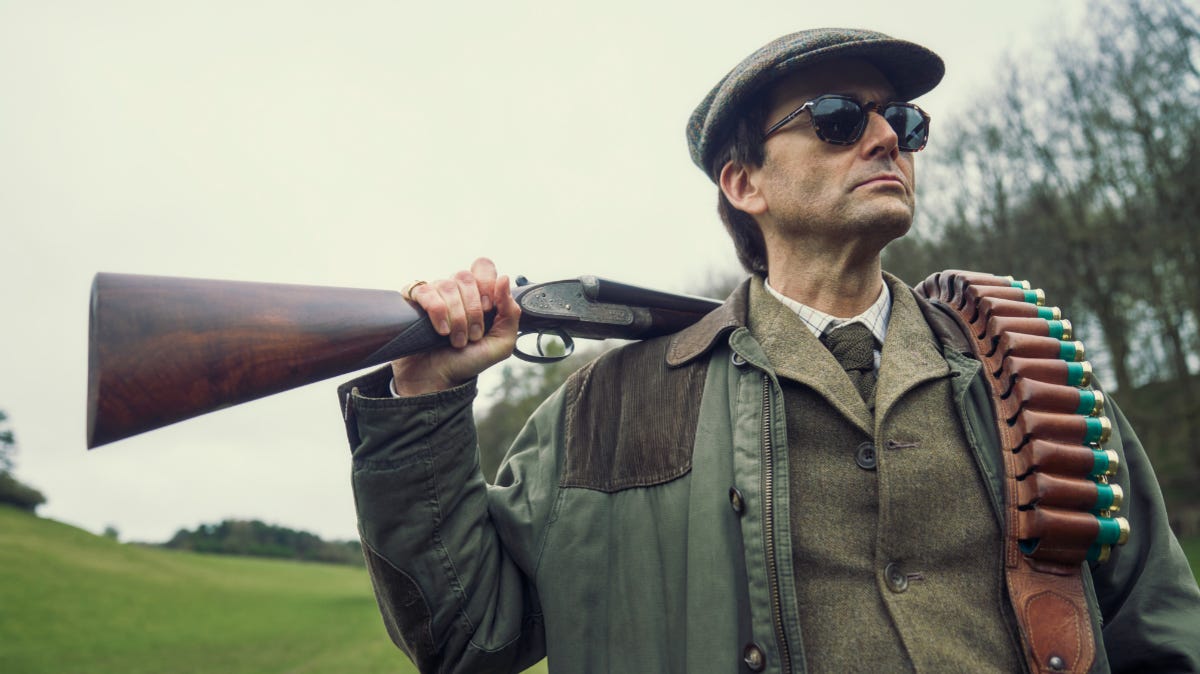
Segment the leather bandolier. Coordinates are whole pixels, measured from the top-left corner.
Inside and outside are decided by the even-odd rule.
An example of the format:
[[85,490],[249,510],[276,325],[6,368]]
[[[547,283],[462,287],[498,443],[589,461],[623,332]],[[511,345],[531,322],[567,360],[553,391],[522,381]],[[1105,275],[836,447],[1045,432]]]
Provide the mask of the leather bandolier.
[[1009,277],[950,270],[931,275],[916,291],[934,303],[943,305],[969,336],[970,347],[985,369],[1003,453],[1005,476],[1005,516],[1004,557],[1008,593],[1018,622],[1025,659],[1033,672],[1087,672],[1093,664],[1096,648],[1085,592],[1084,561],[1104,562],[1114,544],[1123,544],[1130,533],[1127,520],[1113,516],[1125,498],[1118,486],[1107,481],[1118,469],[1117,453],[1103,449],[1112,427],[1103,414],[1104,394],[1091,388],[1091,367],[1084,359],[1084,345],[1072,339],[1070,322],[1063,319],[1057,308],[1044,306],[1044,293]]

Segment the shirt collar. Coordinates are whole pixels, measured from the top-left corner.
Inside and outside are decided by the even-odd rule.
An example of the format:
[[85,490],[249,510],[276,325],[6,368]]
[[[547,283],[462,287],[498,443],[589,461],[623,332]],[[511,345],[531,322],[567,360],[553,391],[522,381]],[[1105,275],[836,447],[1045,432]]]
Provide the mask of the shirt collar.
[[779,293],[764,280],[765,288],[786,306],[795,312],[808,329],[819,338],[829,330],[853,323],[860,323],[869,328],[879,344],[884,343],[891,311],[891,292],[887,282],[882,283],[882,289],[874,303],[863,312],[851,318],[838,318],[798,302]]

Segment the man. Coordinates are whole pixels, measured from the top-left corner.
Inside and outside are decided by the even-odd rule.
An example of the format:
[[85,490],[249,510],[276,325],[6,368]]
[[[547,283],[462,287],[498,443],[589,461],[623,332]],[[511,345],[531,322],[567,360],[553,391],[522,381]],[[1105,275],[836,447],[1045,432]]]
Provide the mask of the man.
[[[546,655],[553,671],[673,672],[790,671],[1019,671],[1026,667],[1021,627],[1004,587],[1001,455],[979,364],[960,349],[915,293],[880,269],[880,250],[910,227],[914,208],[914,157],[928,134],[928,115],[906,102],[936,86],[943,73],[942,60],[922,47],[872,32],[824,29],[788,35],[757,51],[723,78],[693,114],[687,134],[694,161],[720,186],[720,211],[751,278],[718,310],[682,333],[617,349],[579,371],[536,412],[510,451],[493,488],[479,474],[470,409],[477,374],[510,355],[519,314],[504,278],[486,258],[452,278],[406,289],[453,347],[405,359],[342,387],[364,548],[389,634],[424,671],[519,671]],[[1131,497],[1127,513],[1135,535],[1105,563],[1087,565],[1087,638],[1097,645],[1092,669],[1200,669],[1200,592],[1168,527],[1154,476],[1136,439],[1116,409],[1110,408],[1122,470],[1115,478]],[[1078,664],[1055,655],[1037,668],[1072,668]],[[485,335],[481,316],[494,308],[497,319]]]

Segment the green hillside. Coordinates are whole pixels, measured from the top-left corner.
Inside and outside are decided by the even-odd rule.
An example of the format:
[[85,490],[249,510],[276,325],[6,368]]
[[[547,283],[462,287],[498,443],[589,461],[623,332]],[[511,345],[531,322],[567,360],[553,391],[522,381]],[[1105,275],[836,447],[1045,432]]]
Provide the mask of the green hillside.
[[[365,571],[347,566],[196,554],[123,544],[0,505],[0,672],[17,674],[200,673],[294,674],[408,672],[415,670],[392,645],[381,624]],[[1194,569],[1200,578],[1200,539],[1183,542]],[[544,662],[532,671],[546,671]]]
[[348,566],[195,554],[124,544],[0,505],[0,672],[17,674],[211,672],[259,674],[281,673],[300,674],[416,671],[390,641],[381,623],[365,570]]

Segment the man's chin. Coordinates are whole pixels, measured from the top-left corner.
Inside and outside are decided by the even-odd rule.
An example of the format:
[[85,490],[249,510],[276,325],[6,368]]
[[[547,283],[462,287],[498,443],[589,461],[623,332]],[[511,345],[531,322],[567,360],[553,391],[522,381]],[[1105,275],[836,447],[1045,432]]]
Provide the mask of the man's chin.
[[882,204],[863,218],[864,229],[869,235],[885,237],[887,241],[902,237],[910,230],[913,220],[913,210],[911,205],[906,202],[896,200],[889,204]]

